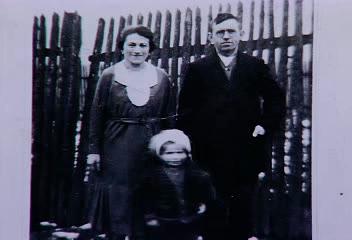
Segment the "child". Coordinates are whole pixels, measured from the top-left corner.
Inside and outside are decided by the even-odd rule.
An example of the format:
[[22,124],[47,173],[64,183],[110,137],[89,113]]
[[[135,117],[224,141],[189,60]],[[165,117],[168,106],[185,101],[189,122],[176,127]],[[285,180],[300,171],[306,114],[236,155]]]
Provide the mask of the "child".
[[145,202],[145,215],[146,223],[150,239],[155,240],[181,240],[196,240],[200,233],[201,218],[206,210],[207,204],[215,198],[214,190],[211,184],[209,175],[197,167],[191,159],[191,147],[189,138],[181,131],[176,129],[165,130],[152,137],[149,146],[151,152],[156,160],[147,173],[144,183],[143,193]]

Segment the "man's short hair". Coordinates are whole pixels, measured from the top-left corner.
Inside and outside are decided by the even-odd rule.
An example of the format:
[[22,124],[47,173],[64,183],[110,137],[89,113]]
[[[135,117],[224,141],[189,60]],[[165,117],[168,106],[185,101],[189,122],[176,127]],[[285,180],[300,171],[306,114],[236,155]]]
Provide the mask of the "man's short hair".
[[239,22],[239,18],[230,13],[219,13],[212,22],[212,26],[214,24],[219,24],[224,21],[231,19],[234,19]]

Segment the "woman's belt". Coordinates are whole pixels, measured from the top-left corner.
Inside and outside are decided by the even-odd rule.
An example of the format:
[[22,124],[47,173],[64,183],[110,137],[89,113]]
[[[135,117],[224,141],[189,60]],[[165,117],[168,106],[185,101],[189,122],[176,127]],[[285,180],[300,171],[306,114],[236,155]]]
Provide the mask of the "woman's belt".
[[160,117],[138,118],[112,118],[113,121],[116,121],[121,123],[132,124],[145,124],[159,122],[161,121],[173,119],[177,117],[177,114],[173,115],[165,117]]

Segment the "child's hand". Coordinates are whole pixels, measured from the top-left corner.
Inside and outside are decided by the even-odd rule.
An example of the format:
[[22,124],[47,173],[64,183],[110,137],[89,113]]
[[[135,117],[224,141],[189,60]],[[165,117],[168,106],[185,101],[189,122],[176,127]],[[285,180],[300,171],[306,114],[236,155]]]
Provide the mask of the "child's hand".
[[159,226],[160,225],[158,220],[154,219],[150,219],[152,220],[149,220],[145,223],[149,226]]
[[206,205],[202,203],[201,203],[199,207],[198,206],[198,210],[197,213],[200,214],[204,213],[206,210]]

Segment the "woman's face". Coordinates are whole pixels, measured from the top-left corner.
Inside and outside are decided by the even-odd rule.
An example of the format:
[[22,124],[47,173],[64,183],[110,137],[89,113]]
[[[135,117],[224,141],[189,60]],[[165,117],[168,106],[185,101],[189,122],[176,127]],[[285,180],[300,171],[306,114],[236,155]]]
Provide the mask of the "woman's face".
[[145,62],[145,61],[148,56],[150,47],[149,43],[149,39],[146,38],[136,33],[132,33],[126,37],[126,39],[124,43],[123,48],[124,59],[134,66],[136,66],[140,65]]

